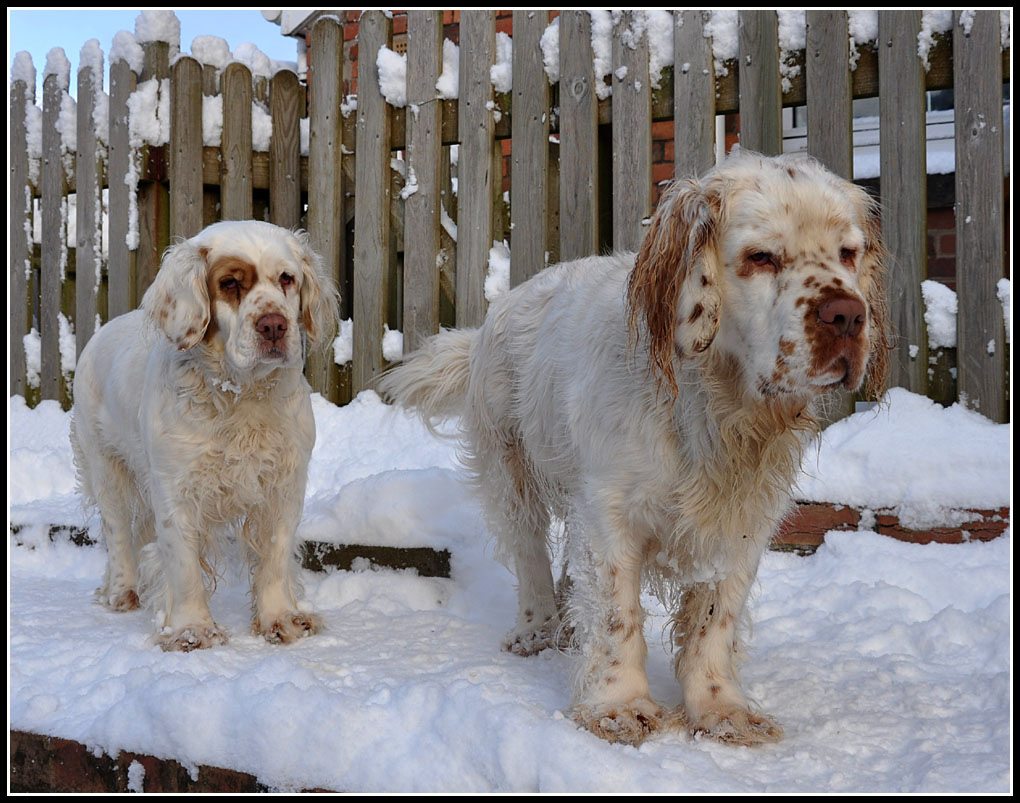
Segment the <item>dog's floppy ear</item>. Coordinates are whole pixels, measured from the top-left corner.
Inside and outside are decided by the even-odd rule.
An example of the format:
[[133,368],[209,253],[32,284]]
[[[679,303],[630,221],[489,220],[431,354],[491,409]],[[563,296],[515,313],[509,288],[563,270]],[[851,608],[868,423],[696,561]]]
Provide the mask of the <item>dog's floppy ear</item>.
[[307,233],[302,231],[294,232],[298,245],[296,259],[301,264],[302,280],[300,293],[301,321],[311,343],[320,345],[329,342],[336,328],[339,298],[334,282],[327,274],[321,257],[311,246]]
[[183,241],[171,247],[166,251],[155,279],[143,297],[142,307],[179,350],[190,349],[202,341],[210,321],[210,302],[207,285],[207,249],[198,247],[191,241]]
[[721,269],[716,243],[719,204],[696,179],[673,181],[663,194],[637,257],[628,285],[629,324],[632,336],[641,337],[641,323],[647,336],[651,368],[675,397],[678,392],[673,360],[675,352],[682,358],[705,352],[718,332],[721,299],[719,288]]
[[877,399],[885,392],[888,375],[888,356],[893,343],[889,329],[887,306],[886,271],[887,251],[881,238],[880,214],[877,204],[863,189],[852,187],[852,191],[856,193],[856,205],[860,216],[865,236],[865,242],[860,267],[860,284],[869,309],[869,333],[870,353],[862,390],[867,397]]

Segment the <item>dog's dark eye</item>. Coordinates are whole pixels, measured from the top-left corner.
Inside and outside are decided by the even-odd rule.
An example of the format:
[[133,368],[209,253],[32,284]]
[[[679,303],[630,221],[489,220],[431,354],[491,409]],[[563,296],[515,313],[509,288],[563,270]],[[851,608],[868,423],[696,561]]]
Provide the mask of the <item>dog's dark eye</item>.
[[233,292],[239,288],[239,283],[237,279],[232,277],[221,279],[219,286],[222,291]]
[[748,261],[757,267],[772,267],[774,270],[777,266],[776,259],[772,253],[763,251],[759,251],[751,254],[747,257]]
[[285,289],[294,285],[295,279],[293,275],[286,273],[282,273],[279,278],[280,285]]
[[853,267],[855,264],[857,254],[857,250],[852,248],[840,248],[840,260],[843,265],[849,267]]

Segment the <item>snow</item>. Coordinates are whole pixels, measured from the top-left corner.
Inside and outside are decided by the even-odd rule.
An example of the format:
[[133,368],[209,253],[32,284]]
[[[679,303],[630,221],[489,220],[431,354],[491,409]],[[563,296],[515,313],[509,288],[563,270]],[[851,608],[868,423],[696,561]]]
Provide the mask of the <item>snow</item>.
[[661,10],[644,11],[647,21],[647,28],[649,51],[649,77],[652,88],[657,90],[660,86],[661,74],[666,67],[674,65],[674,23],[670,12]]
[[193,38],[191,46],[191,55],[202,64],[212,66],[221,71],[233,58],[227,41],[219,36],[205,35]]
[[405,106],[407,101],[407,91],[406,78],[407,64],[406,55],[399,54],[385,46],[381,46],[377,55],[376,62],[379,80],[380,90],[387,103],[395,107],[401,108]]
[[403,333],[399,330],[391,330],[387,324],[384,324],[384,333],[382,341],[382,351],[384,359],[390,362],[398,362],[402,360],[403,356]]
[[930,70],[929,53],[935,43],[937,34],[952,31],[952,10],[927,10],[922,13],[921,29],[918,34],[918,55],[926,71]]
[[959,14],[958,23],[963,31],[964,35],[969,37],[974,20],[974,15],[976,13],[972,10],[962,10]]
[[711,11],[703,30],[705,37],[711,39],[715,73],[717,77],[726,76],[729,72],[724,62],[737,58],[739,51],[738,20],[738,12],[734,10]]
[[144,66],[144,51],[133,34],[122,30],[115,34],[109,56],[111,65],[117,61],[125,61],[133,72],[140,75]]
[[560,18],[556,17],[545,29],[540,39],[540,48],[542,52],[544,68],[550,84],[558,83],[560,75],[559,37]]
[[[100,752],[130,751],[249,772],[276,791],[316,788],[357,791],[772,793],[1008,792],[1011,787],[1011,533],[987,543],[914,546],[868,532],[831,532],[815,555],[766,554],[749,606],[754,625],[742,674],[748,694],[786,727],[784,741],[757,749],[737,748],[672,732],[657,733],[638,749],[603,742],[574,725],[568,715],[573,656],[549,651],[527,660],[500,651],[499,642],[515,618],[514,578],[491,557],[491,543],[474,497],[459,473],[455,441],[431,435],[418,420],[366,391],[342,409],[313,396],[318,438],[311,465],[303,533],[362,543],[375,537],[451,549],[452,580],[373,568],[364,560],[352,570],[303,575],[306,600],[325,618],[325,632],[287,647],[271,646],[250,633],[247,570],[228,562],[212,597],[213,614],[232,636],[228,645],[188,654],[164,654],[152,643],[149,613],[111,614],[91,599],[106,564],[104,547],[77,547],[47,535],[44,523],[82,522],[67,439],[69,417],[50,401],[30,411],[18,396],[10,400],[11,519],[25,525],[9,542],[9,727],[77,740]],[[646,595],[649,682],[654,696],[670,708],[681,701],[667,649],[668,612]],[[974,429],[948,428],[936,460],[922,454],[905,466],[909,478],[941,473],[963,481],[973,469],[986,481],[1004,469],[956,461]],[[890,395],[888,413],[901,414],[912,455],[932,434],[923,423],[939,416],[914,407],[909,395]],[[882,428],[863,439],[874,446],[884,439]],[[129,770],[129,782],[140,788],[141,772]]]
[[828,427],[816,443],[807,449],[795,496],[803,501],[821,501],[863,508],[894,509],[905,524],[917,528],[943,523],[947,512],[964,508],[991,509],[1010,505],[1009,425],[997,424],[958,403],[946,409],[926,398],[901,388],[892,388],[877,408],[855,414]]
[[455,99],[459,97],[459,45],[448,39],[443,40],[443,65],[441,74],[436,84],[436,89],[440,97],[446,99]]
[[135,22],[135,38],[140,43],[161,41],[169,43],[171,58],[180,48],[180,22],[173,11],[163,10],[149,10],[140,12]]
[[487,301],[491,302],[503,294],[509,291],[510,279],[510,250],[505,240],[501,242],[493,241],[493,247],[489,250],[487,272],[484,284],[484,294]]
[[208,96],[203,94],[202,101],[202,121],[203,145],[210,147],[219,147],[221,143],[223,124],[223,95]]
[[95,102],[92,115],[96,134],[100,148],[99,157],[105,161],[106,151],[102,146],[109,143],[109,95],[101,89],[101,82],[95,85]]
[[413,168],[408,168],[408,174],[404,185],[399,194],[401,199],[406,201],[408,198],[417,192],[419,187],[416,174]]
[[159,80],[154,78],[138,84],[128,100],[129,118],[129,135],[131,147],[137,149],[145,144],[162,145],[169,142],[170,110],[170,92],[168,79]]
[[33,326],[28,334],[23,335],[23,343],[26,365],[26,381],[29,387],[38,388],[40,383],[41,367],[41,335]]
[[36,70],[29,51],[18,51],[13,58],[10,76],[11,83],[18,81],[24,82],[26,89],[26,97],[34,101],[36,85]]
[[593,53],[593,70],[596,96],[600,99],[604,99],[610,96],[612,89],[611,85],[606,83],[604,78],[611,73],[613,68],[612,49],[613,23],[612,15],[609,11],[599,10],[590,10],[591,24],[591,41]]
[[254,43],[246,42],[238,46],[233,52],[233,60],[241,63],[248,67],[254,77],[270,78],[273,73],[272,61]]
[[350,319],[340,319],[339,331],[333,343],[334,361],[336,365],[343,366],[352,361],[353,355],[353,321]]
[[496,92],[505,93],[512,91],[512,40],[510,36],[501,31],[496,33],[496,52],[495,63],[490,69],[490,80],[494,87]]
[[101,87],[104,68],[104,55],[98,39],[93,38],[86,41],[80,50],[79,59],[79,74],[84,68],[93,72],[94,79]]
[[955,292],[943,283],[933,280],[924,280],[921,285],[925,307],[924,318],[927,326],[929,346],[937,348],[956,348],[956,318],[958,306],[958,300]]
[[778,11],[778,36],[780,45],[779,64],[782,93],[788,93],[792,87],[792,79],[800,74],[800,66],[795,63],[795,54],[806,49],[806,18],[804,10],[798,11]]
[[268,152],[270,148],[272,131],[272,118],[263,105],[256,101],[252,101],[252,147],[255,152]]
[[453,241],[457,242],[457,224],[450,216],[445,207],[442,203],[440,206],[440,221],[443,228]]
[[1011,280],[1005,278],[998,280],[996,294],[1002,306],[1006,338],[1007,343],[1011,343],[1011,304],[1010,300],[1011,292]]
[[70,63],[66,56],[65,51],[59,47],[54,47],[47,52],[46,63],[44,68],[43,77],[44,81],[51,76],[55,76],[57,80],[57,84],[59,88],[66,92],[69,86],[70,68]]
[[59,334],[58,338],[61,370],[65,378],[69,378],[73,373],[75,368],[77,355],[77,346],[74,325],[63,313],[58,313],[58,320]]
[[133,760],[128,767],[127,776],[127,789],[129,792],[138,793],[144,792],[145,767],[136,760]]
[[[66,91],[61,95],[59,115],[56,124],[56,129],[60,133],[61,143],[61,148],[64,154],[74,154],[77,149],[77,102]],[[73,157],[69,166],[65,159],[65,169],[69,176],[73,173]]]

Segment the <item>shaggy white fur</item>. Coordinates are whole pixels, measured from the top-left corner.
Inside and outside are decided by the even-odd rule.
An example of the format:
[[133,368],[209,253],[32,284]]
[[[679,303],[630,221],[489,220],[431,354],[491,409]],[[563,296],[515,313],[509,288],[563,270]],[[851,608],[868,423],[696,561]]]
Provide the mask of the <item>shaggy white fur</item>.
[[316,436],[308,385],[303,376],[304,342],[327,343],[337,315],[337,293],[304,235],[261,222],[220,222],[169,249],[140,309],[119,317],[100,329],[83,351],[76,370],[71,438],[82,494],[99,508],[109,556],[104,586],[97,592],[101,602],[114,610],[130,610],[145,602],[157,613],[159,643],[165,650],[189,650],[226,642],[226,634],[213,622],[208,605],[209,587],[214,584],[213,560],[223,537],[233,530],[243,544],[252,569],[253,629],[271,641],[287,642],[318,629],[317,617],[299,610],[294,535],[302,511],[308,463]]
[[[884,382],[886,349],[882,249],[868,195],[810,160],[742,154],[731,157],[699,181],[677,181],[665,192],[639,253],[587,258],[547,269],[493,303],[480,329],[442,332],[382,379],[381,390],[401,404],[416,407],[425,418],[460,414],[465,457],[503,551],[511,560],[519,582],[519,618],[504,647],[524,656],[563,642],[572,631],[580,652],[574,692],[574,718],[605,739],[636,743],[667,723],[684,720],[692,731],[746,745],[778,739],[783,731],[770,718],[753,710],[738,681],[739,623],[761,554],[786,513],[803,443],[815,426],[811,407],[827,387],[876,389]],[[639,592],[643,578],[673,607],[676,674],[684,689],[684,709],[669,715],[649,695]],[[551,514],[567,520],[569,571],[566,606],[557,604],[547,542]]]

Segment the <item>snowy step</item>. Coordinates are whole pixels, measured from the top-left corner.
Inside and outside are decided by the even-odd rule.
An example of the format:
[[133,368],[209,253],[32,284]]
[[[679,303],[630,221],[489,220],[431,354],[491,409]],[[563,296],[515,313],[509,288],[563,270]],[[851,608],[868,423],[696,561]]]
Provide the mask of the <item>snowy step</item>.
[[[303,568],[310,571],[351,570],[358,561],[367,561],[371,566],[392,569],[415,569],[420,577],[450,578],[450,556],[449,550],[426,547],[399,547],[327,543],[315,541],[304,541],[300,550]],[[86,529],[69,525],[49,525],[49,541],[66,540],[79,546],[90,546],[98,543]],[[22,545],[17,537],[23,525],[12,523],[10,529],[17,545]]]

